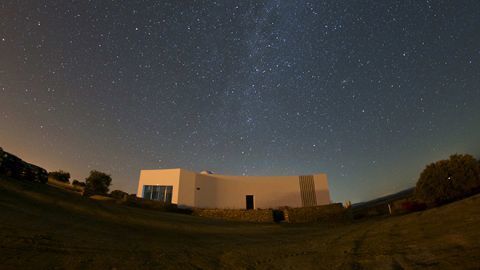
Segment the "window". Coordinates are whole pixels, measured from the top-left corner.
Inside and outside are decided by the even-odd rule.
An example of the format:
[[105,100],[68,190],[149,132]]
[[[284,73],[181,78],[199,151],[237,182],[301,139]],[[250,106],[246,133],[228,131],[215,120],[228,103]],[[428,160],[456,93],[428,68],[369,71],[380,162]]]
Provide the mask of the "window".
[[164,201],[166,202],[170,202],[171,204],[172,196],[173,186],[166,186]]
[[165,194],[166,186],[155,186],[157,187],[153,187],[157,189],[157,196],[153,197],[152,199],[154,200],[165,201]]
[[152,192],[153,186],[144,186],[143,197],[143,198],[150,199],[152,198]]
[[143,192],[143,198],[146,199],[155,200],[164,202],[169,203],[171,203],[172,198],[173,186],[148,185],[144,185]]
[[158,200],[159,196],[159,186],[152,186],[152,190],[151,199],[154,200]]

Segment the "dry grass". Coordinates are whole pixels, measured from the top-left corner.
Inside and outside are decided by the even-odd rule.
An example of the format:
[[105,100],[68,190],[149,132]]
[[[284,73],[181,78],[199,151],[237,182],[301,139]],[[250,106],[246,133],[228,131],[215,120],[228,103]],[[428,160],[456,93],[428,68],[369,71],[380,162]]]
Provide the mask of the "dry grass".
[[61,188],[69,191],[73,191],[78,193],[82,193],[84,188],[82,187],[77,186],[73,186],[72,184],[59,181],[49,177],[48,182],[48,184],[52,186]]
[[284,224],[256,224],[218,220],[136,208],[100,201],[95,201],[46,185],[16,181],[2,178],[0,182],[0,269],[212,269],[218,268],[231,269],[480,269],[480,231],[478,227],[480,220],[480,195],[465,200],[427,211],[388,218],[368,219],[351,224],[306,224],[302,225]]
[[92,195],[94,196],[90,196],[90,200],[91,199],[99,201],[115,201],[115,199],[107,196],[97,195]]

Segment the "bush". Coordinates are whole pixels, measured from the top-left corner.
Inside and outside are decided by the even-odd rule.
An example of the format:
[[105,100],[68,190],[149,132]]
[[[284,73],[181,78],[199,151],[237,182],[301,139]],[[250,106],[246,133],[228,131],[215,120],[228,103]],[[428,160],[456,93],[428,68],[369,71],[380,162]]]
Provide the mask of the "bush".
[[416,186],[415,192],[415,196],[422,201],[428,204],[437,205],[450,202],[472,195],[480,190],[480,166],[476,159],[470,155],[460,155],[456,154],[451,156],[448,160],[441,160],[427,166],[421,174]]
[[111,176],[105,173],[94,170],[90,172],[90,176],[88,178],[87,177],[85,182],[86,184],[84,192],[84,196],[101,195],[105,195],[108,193],[111,182],[112,181]]
[[119,190],[115,190],[110,193],[110,197],[114,198],[118,200],[126,199],[127,198],[129,194],[126,192]]
[[56,180],[62,182],[67,183],[71,183],[69,182],[70,178],[70,173],[60,170],[59,171],[55,171],[51,172],[48,173],[48,177]]
[[172,212],[180,212],[182,211],[178,208],[176,204],[166,203],[167,202],[145,199],[136,197],[135,194],[129,194],[122,203],[123,204],[128,206],[141,208],[148,209],[163,211]]
[[73,180],[72,185],[75,186],[80,187],[84,187],[86,186],[85,182],[81,182],[77,180]]

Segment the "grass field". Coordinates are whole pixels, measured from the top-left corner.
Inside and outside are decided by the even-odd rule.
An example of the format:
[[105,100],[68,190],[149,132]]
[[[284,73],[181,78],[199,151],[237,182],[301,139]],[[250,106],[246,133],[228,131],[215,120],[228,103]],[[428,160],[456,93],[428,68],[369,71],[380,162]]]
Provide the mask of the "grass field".
[[0,177],[0,269],[210,269],[214,268],[237,269],[480,269],[480,196],[475,196],[462,201],[426,211],[397,217],[369,219],[349,224],[317,224],[303,225],[281,224],[256,224],[215,220],[198,217],[133,208],[108,202],[90,200],[52,186],[17,181]]

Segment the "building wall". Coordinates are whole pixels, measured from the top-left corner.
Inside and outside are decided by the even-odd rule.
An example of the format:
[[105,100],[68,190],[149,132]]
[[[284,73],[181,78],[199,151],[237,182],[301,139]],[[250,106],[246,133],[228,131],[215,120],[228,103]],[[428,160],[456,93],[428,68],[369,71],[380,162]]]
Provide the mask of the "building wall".
[[317,205],[321,205],[328,204],[332,203],[330,196],[329,187],[328,183],[327,176],[326,174],[315,174],[314,176],[313,174],[315,185],[316,194],[317,200]]
[[179,190],[179,185],[180,175],[181,169],[168,169],[164,170],[141,170],[140,175],[138,188],[137,192],[137,196],[143,198],[143,185],[169,185],[173,186],[172,195],[172,203],[178,204]]
[[180,170],[180,172],[179,176],[181,180],[179,182],[179,186],[178,191],[179,189],[178,206],[181,207],[185,207],[194,206],[195,204],[195,195],[196,187],[195,183],[196,179],[196,174],[193,172],[188,171],[184,170]]
[[246,195],[254,195],[254,208],[270,208],[282,206],[301,206],[300,190],[299,186],[298,177],[292,176],[284,176],[278,177],[263,176],[261,177],[214,175],[197,175],[197,186],[201,189],[196,191],[196,206],[203,208],[246,208]]
[[[254,195],[254,207],[264,209],[281,207],[279,206],[301,207],[302,203],[299,180],[299,176],[232,176],[213,174],[199,174],[181,169],[173,169],[169,170],[147,170],[141,172],[137,196],[142,197],[143,185],[173,185],[172,203],[176,203],[180,206],[190,206],[202,208],[220,208],[245,209],[246,205],[246,195]],[[328,204],[330,201],[327,178],[326,174],[318,174],[313,176],[315,187],[315,193],[317,205]]]

